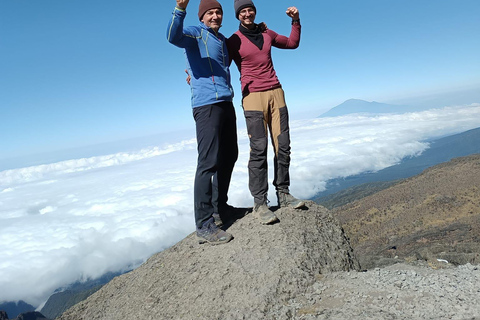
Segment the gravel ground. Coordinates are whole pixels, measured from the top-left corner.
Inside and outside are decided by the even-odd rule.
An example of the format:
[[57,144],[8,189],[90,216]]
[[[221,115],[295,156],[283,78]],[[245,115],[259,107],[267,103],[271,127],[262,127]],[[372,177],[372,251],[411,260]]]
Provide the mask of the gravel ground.
[[305,297],[313,304],[309,307],[305,307],[306,303],[301,303],[302,307],[298,311],[295,318],[302,319],[417,319],[480,319],[480,266],[468,264],[456,267],[440,261],[439,263],[418,265],[397,264],[364,272],[337,272],[325,275],[316,282],[313,286],[312,294]]

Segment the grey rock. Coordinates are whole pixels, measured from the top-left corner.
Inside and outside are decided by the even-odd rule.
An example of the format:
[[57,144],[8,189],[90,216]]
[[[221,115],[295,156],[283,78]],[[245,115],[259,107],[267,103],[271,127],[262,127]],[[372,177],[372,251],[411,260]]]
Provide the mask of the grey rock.
[[218,246],[199,245],[193,233],[174,246],[153,256],[145,263],[134,271],[115,278],[90,297],[65,312],[59,319],[63,320],[98,319],[143,319],[293,319],[306,313],[301,309],[318,299],[313,284],[326,273],[359,270],[359,265],[341,227],[325,208],[308,201],[306,211],[283,208],[274,211],[281,221],[273,225],[262,225],[250,214],[235,223],[228,229],[235,237],[230,243]]

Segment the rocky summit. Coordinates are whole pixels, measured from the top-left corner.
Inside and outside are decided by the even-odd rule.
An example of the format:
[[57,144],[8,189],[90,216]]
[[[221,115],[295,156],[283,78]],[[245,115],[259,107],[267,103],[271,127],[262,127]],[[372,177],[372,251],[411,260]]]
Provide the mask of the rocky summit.
[[271,225],[261,225],[251,213],[228,226],[228,231],[236,237],[228,244],[213,246],[207,244],[199,245],[194,232],[172,247],[153,256],[141,266],[133,271],[115,278],[90,297],[65,312],[59,320],[130,319],[290,319],[312,306],[307,293],[322,274],[337,271],[354,271],[360,268],[343,230],[327,209],[308,200],[305,210],[280,208],[275,211],[281,222]]

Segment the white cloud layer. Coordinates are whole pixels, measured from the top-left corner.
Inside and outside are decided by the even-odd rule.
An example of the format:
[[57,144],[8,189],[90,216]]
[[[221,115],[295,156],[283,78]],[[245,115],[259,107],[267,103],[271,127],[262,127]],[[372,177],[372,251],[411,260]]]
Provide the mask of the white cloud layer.
[[[196,162],[196,143],[194,138],[162,147],[152,147],[133,153],[123,153],[68,161],[0,172],[0,299],[9,301],[22,299],[37,306],[57,288],[78,280],[98,277],[109,271],[119,271],[139,264],[151,255],[172,245],[194,230],[193,205],[193,180]],[[429,147],[425,140],[462,132],[480,126],[480,103],[468,106],[454,107],[397,115],[364,116],[354,115],[331,118],[318,118],[291,122],[292,156],[291,173],[291,193],[300,198],[309,198],[325,188],[326,180],[381,169],[399,162],[404,157],[418,155]],[[236,165],[229,195],[231,204],[237,206],[252,206],[252,199],[249,193],[247,165],[249,148],[245,130],[239,132],[240,155]],[[275,204],[274,190],[270,187],[269,198]]]

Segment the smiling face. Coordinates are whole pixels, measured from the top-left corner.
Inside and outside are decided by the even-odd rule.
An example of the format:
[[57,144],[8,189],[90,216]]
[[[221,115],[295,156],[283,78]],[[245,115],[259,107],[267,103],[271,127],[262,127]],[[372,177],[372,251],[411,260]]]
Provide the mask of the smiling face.
[[245,27],[249,29],[251,29],[255,27],[254,22],[256,15],[255,9],[252,7],[247,7],[240,10],[238,18],[239,18],[241,24]]
[[221,9],[219,8],[214,8],[205,12],[201,21],[202,22],[208,27],[212,28],[216,33],[220,29],[222,22],[223,17],[223,13]]

